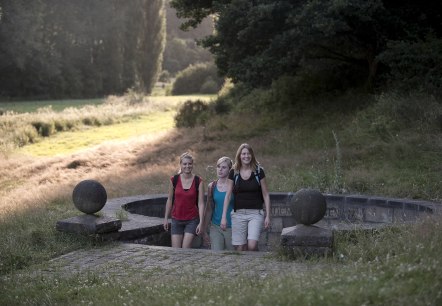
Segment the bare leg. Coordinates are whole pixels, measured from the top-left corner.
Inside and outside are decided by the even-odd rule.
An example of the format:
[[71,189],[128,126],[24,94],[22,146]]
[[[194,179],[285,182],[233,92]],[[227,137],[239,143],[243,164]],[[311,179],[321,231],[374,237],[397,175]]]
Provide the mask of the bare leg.
[[258,241],[254,240],[248,240],[248,244],[247,247],[249,251],[258,251]]
[[185,233],[184,236],[183,242],[182,243],[182,247],[185,248],[191,248],[193,240],[193,239],[195,235],[189,233]]
[[172,243],[172,247],[177,248],[182,248],[183,240],[183,235],[172,235],[171,237]]
[[237,251],[247,251],[247,244],[243,244],[245,245],[238,245],[234,246]]

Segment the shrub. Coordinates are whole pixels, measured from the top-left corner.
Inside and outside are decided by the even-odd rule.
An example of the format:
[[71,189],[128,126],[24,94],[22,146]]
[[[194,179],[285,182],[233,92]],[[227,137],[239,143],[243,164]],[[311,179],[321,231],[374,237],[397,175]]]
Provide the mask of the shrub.
[[39,135],[38,135],[37,131],[33,126],[27,125],[26,125],[14,131],[13,138],[13,143],[19,147],[21,147],[31,143],[34,143],[37,139]]
[[208,115],[207,112],[209,108],[207,104],[200,100],[193,101],[188,99],[180,108],[177,114],[174,119],[175,119],[175,123],[176,127],[193,127],[197,125],[202,124],[206,121]]
[[158,79],[158,81],[166,83],[170,82],[170,78],[171,78],[170,74],[167,70],[163,70],[160,74],[160,75]]
[[414,42],[406,41],[400,41],[390,42],[388,49],[379,56],[380,61],[388,67],[387,86],[395,88],[403,93],[420,92],[442,97],[442,39],[428,38],[427,40]]
[[383,94],[376,98],[376,102],[365,109],[359,112],[354,122],[359,125],[358,129],[365,131],[385,141],[389,141],[394,138],[398,132],[412,128],[414,131],[425,132],[436,131],[437,129],[442,130],[441,117],[442,119],[442,104],[438,103],[435,98],[424,95],[409,95],[390,93],[388,94]]
[[56,131],[55,125],[53,121],[51,120],[47,122],[43,121],[35,121],[30,124],[38,131],[38,134],[44,137],[48,137],[54,134]]
[[389,126],[393,131],[406,128],[413,126],[418,128],[427,130],[432,129],[438,124],[439,117],[442,116],[442,105],[433,98],[427,96],[411,95],[384,94],[379,97],[376,105],[374,105],[373,112],[375,117],[386,117],[390,122]]
[[101,126],[102,124],[101,119],[96,116],[88,116],[90,117],[83,118],[82,122],[84,125],[93,126]]
[[219,90],[220,89],[218,84],[209,76],[201,87],[200,89],[200,93],[207,94],[214,94],[218,92]]
[[53,121],[49,121],[51,122],[47,122],[43,123],[39,132],[43,137],[48,137],[52,135],[56,132],[55,125]]
[[60,119],[56,119],[54,123],[56,131],[59,132],[69,130],[68,123],[66,120]]
[[[223,79],[217,76],[217,69],[213,63],[202,63],[195,65],[190,65],[189,67],[178,73],[175,81],[172,88],[172,95],[180,95],[196,93],[201,93],[202,89],[206,90],[210,89],[212,91],[209,93],[214,93],[218,92],[221,88],[223,84]],[[211,80],[213,84],[209,84]]]
[[219,97],[215,102],[213,105],[213,108],[216,114],[225,114],[229,113],[232,108],[232,105],[229,100],[224,97]]
[[218,95],[221,96],[225,96],[229,94],[235,87],[235,86],[231,80],[232,79],[226,78],[223,84],[221,89],[219,90]]

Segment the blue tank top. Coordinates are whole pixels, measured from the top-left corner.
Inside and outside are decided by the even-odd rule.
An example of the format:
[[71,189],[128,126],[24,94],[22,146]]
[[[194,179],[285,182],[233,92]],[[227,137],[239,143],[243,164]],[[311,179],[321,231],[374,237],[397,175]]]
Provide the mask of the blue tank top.
[[[222,216],[224,199],[225,199],[226,192],[219,192],[217,186],[213,191],[213,195],[215,206],[212,217],[212,223],[217,225],[219,226],[220,225]],[[230,215],[233,208],[234,197],[232,193],[231,197],[227,212],[227,227],[231,228],[231,217]]]

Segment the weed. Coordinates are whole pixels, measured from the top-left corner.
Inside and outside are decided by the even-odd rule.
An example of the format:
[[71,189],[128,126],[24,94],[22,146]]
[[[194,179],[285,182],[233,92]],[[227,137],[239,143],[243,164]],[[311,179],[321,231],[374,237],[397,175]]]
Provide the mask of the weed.
[[125,210],[121,208],[122,209],[117,210],[115,214],[115,217],[120,220],[123,221],[127,221],[128,219],[128,212]]
[[[418,223],[368,232],[342,233],[336,236],[335,256],[327,258],[311,260],[299,259],[292,263],[307,267],[287,277],[235,278],[210,281],[210,274],[201,279],[192,276],[163,279],[164,273],[132,271],[126,276],[98,273],[68,274],[56,271],[48,276],[36,273],[29,267],[73,250],[98,246],[103,250],[103,245],[91,238],[57,232],[54,228],[55,221],[78,214],[69,197],[73,187],[79,180],[92,177],[104,182],[110,197],[146,193],[163,193],[167,191],[168,178],[178,167],[176,157],[186,148],[196,153],[195,173],[212,178],[214,174],[206,168],[223,155],[233,155],[239,144],[246,141],[253,146],[259,160],[265,168],[270,191],[295,191],[300,188],[319,187],[326,191],[344,188],[350,192],[425,199],[440,201],[442,197],[440,166],[442,144],[439,130],[429,128],[422,118],[413,121],[413,127],[391,125],[387,117],[379,124],[385,126],[385,132],[373,132],[372,119],[382,114],[380,106],[371,106],[352,116],[323,116],[314,122],[315,115],[306,114],[291,118],[261,113],[230,113],[207,121],[206,128],[172,129],[174,109],[179,103],[172,97],[162,97],[163,105],[157,106],[152,98],[143,105],[120,107],[118,102],[97,108],[84,109],[84,113],[112,109],[121,113],[117,116],[109,115],[118,125],[71,133],[85,141],[80,146],[73,140],[74,150],[88,147],[87,140],[98,134],[99,138],[89,143],[97,144],[121,132],[121,139],[130,135],[150,135],[147,139],[106,146],[61,157],[33,158],[11,156],[7,159],[0,159],[0,231],[0,285],[4,294],[0,294],[0,305],[29,304],[144,304],[217,305],[233,304],[254,305],[287,305],[295,303],[302,305],[353,305],[374,304],[407,305],[441,303],[441,264],[442,242],[439,233],[442,229],[441,218],[430,218]],[[31,122],[36,118],[28,114],[5,115],[0,118],[1,130],[0,143],[6,138],[17,126],[15,122]],[[81,122],[82,117],[78,110],[72,109],[63,114],[50,112],[38,115],[54,122],[68,113],[67,122]],[[59,137],[70,133],[57,133],[40,142],[60,147],[49,155],[68,146]],[[146,134],[134,134],[123,132],[140,128]],[[168,132],[159,135],[157,126],[162,124]],[[150,106],[158,110],[146,115]],[[426,111],[426,118],[434,118]],[[155,128],[145,123],[150,121]]]
[[336,146],[336,158],[334,168],[334,179],[333,186],[334,192],[336,192],[340,193],[345,192],[345,183],[343,182],[342,163],[342,157],[340,145],[339,140],[335,131],[332,131]]

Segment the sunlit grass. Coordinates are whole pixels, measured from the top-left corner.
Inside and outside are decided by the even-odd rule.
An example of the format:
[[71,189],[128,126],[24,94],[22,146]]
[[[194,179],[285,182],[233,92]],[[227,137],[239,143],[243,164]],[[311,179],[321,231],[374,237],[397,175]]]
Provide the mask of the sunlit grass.
[[[6,155],[15,149],[39,142],[43,139],[62,133],[124,123],[154,113],[159,113],[173,111],[186,101],[196,99],[207,101],[213,99],[214,95],[165,96],[147,97],[132,91],[123,97],[111,96],[107,98],[105,103],[83,105],[90,100],[80,100],[80,105],[70,100],[57,101],[42,108],[38,108],[37,112],[15,113],[6,112],[0,117],[0,154]],[[64,107],[62,111],[55,111],[53,105],[57,103],[61,103],[57,107]],[[53,151],[65,152],[62,147],[58,146]],[[68,147],[66,152],[70,152],[71,143],[65,143]],[[36,155],[50,155],[54,153],[41,153]],[[95,145],[96,141],[92,140],[88,145]],[[34,104],[34,102],[22,102],[26,104]],[[114,139],[113,135],[109,135],[110,139]],[[85,145],[80,143],[80,149]],[[75,140],[71,144],[76,145]],[[116,139],[121,138],[117,135]]]
[[0,102],[0,109],[3,109],[5,111],[12,111],[17,113],[34,112],[41,108],[50,106],[53,110],[58,112],[70,107],[74,107],[79,108],[86,105],[99,105],[105,102],[105,98],[100,98],[96,99],[77,99],[55,100],[47,100],[27,101],[5,102]]
[[107,126],[97,127],[93,127],[78,131],[58,133],[37,143],[28,145],[20,149],[18,152],[35,156],[51,156],[70,153],[77,151],[109,141],[123,140],[129,138],[162,132],[172,129],[174,125],[173,116],[175,112],[171,111],[154,113],[147,115],[143,115],[136,119],[130,121]]
[[[61,253],[94,245],[88,239],[56,232],[53,225],[58,220],[78,214],[71,202],[72,185],[82,179],[95,178],[104,184],[110,197],[143,194],[166,193],[168,185],[168,179],[178,168],[178,155],[189,149],[195,157],[195,172],[203,177],[206,182],[214,178],[213,165],[223,154],[233,158],[239,143],[249,142],[265,169],[270,191],[293,191],[307,187],[317,188],[324,192],[332,192],[338,157],[333,132],[337,135],[342,154],[339,165],[347,192],[442,201],[440,162],[442,156],[440,130],[418,133],[413,129],[400,129],[389,142],[369,133],[366,125],[350,120],[344,125],[338,123],[344,119],[336,115],[319,125],[273,118],[266,114],[249,116],[242,114],[211,118],[205,128],[173,129],[174,106],[190,97],[149,97],[155,107],[150,112],[129,116],[118,123],[69,132],[58,132],[36,144],[29,145],[27,154],[36,155],[23,160],[0,160],[0,227],[2,234],[0,241],[0,287],[5,294],[0,294],[0,305],[31,304],[101,304],[116,305],[127,304],[190,305],[409,305],[442,305],[441,234],[442,224],[440,219],[431,219],[392,231],[359,236],[357,240],[338,237],[335,257],[322,260],[320,271],[304,271],[285,278],[269,277],[258,279],[232,279],[217,283],[193,276],[162,280],[163,275],[153,275],[148,272],[129,273],[127,278],[94,272],[70,275],[58,274],[42,275],[38,271],[45,262]],[[56,157],[39,158],[97,145],[104,141],[116,141],[113,145]],[[166,112],[159,116],[157,106]],[[159,137],[144,139],[145,134]],[[125,142],[130,138],[143,141]],[[77,167],[68,167],[76,161]]]

